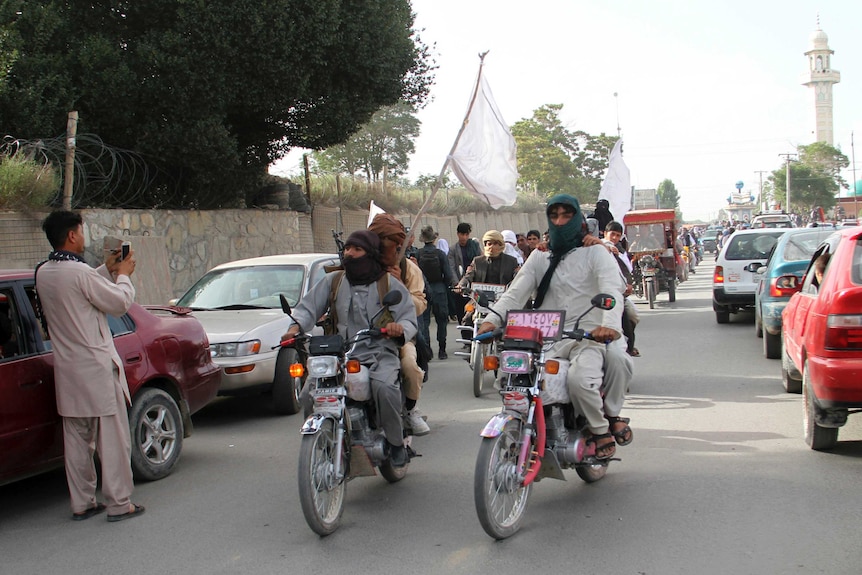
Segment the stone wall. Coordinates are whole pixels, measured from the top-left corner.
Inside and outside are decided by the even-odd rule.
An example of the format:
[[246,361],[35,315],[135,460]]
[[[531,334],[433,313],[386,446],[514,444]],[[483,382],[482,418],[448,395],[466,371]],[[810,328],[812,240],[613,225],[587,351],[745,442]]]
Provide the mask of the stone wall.
[[[164,304],[170,299],[181,295],[210,268],[221,263],[245,258],[277,254],[318,252],[335,253],[331,230],[344,231],[344,236],[364,226],[368,216],[368,211],[340,211],[336,208],[318,207],[310,214],[287,210],[252,209],[201,211],[161,210],[80,210],[84,218],[87,243],[86,259],[94,265],[102,263],[102,241],[107,236],[127,236],[135,251],[138,266],[133,277],[138,293],[137,302],[145,304]],[[51,251],[40,226],[46,212],[0,212],[0,268],[32,268]],[[544,216],[540,213],[491,212],[437,217],[432,215],[424,216],[418,226],[430,225],[452,244],[456,239],[455,228],[460,221],[472,223],[474,236],[479,237],[488,229],[511,229],[522,233],[532,228],[545,230]],[[413,216],[406,214],[397,216],[409,226]]]

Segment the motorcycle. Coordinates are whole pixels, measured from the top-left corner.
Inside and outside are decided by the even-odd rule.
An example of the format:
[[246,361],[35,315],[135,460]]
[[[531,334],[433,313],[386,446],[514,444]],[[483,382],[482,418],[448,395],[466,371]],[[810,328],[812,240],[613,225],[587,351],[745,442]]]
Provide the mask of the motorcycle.
[[[371,318],[369,327],[358,331],[355,336],[346,341],[339,335],[308,336],[303,333],[282,342],[280,347],[301,347],[308,343],[307,364],[295,363],[290,366],[291,377],[301,377],[306,373],[313,408],[299,431],[302,435],[297,475],[300,501],[304,517],[310,528],[320,536],[331,535],[340,525],[344,506],[346,482],[355,477],[376,475],[375,467],[388,482],[393,483],[405,478],[409,464],[402,467],[394,467],[389,459],[388,442],[381,427],[377,424],[368,368],[350,357],[359,341],[386,335],[386,329],[371,327],[387,306],[398,304],[401,300],[400,292],[392,291],[384,296],[381,310]],[[282,296],[282,308],[290,317],[290,307]],[[405,443],[411,456],[415,453],[409,446],[409,437]]]
[[648,254],[637,260],[637,264],[640,268],[642,279],[642,286],[641,291],[643,295],[648,301],[650,309],[654,309],[658,288],[658,279],[657,279],[659,264],[656,258]]
[[[456,342],[470,345],[470,352],[456,350],[455,355],[464,357],[468,360],[473,373],[473,393],[475,397],[480,397],[482,388],[486,379],[486,375],[489,371],[485,364],[485,358],[497,355],[497,340],[478,341],[475,339],[482,322],[488,311],[485,306],[495,301],[498,294],[505,290],[506,285],[473,283],[469,295],[470,301],[465,307],[465,312],[472,312],[473,316],[472,326],[458,326],[459,330],[472,330],[472,338],[458,338]],[[479,303],[480,294],[484,296],[484,306]],[[495,379],[497,376],[497,371],[493,370]]]
[[477,458],[474,479],[474,499],[479,520],[486,533],[497,540],[505,539],[519,531],[533,484],[544,477],[565,480],[562,470],[573,468],[581,479],[588,483],[596,482],[605,476],[610,459],[596,459],[595,444],[587,441],[590,436],[583,415],[576,413],[570,401],[566,381],[569,361],[565,359],[546,359],[545,352],[548,344],[563,339],[592,339],[590,333],[578,327],[580,320],[593,309],[611,310],[616,303],[614,298],[606,294],[599,294],[591,299],[591,307],[577,318],[573,331],[563,331],[565,311],[510,310],[504,322],[505,328],[477,336],[481,339],[503,337],[498,366],[502,373],[501,388],[502,410],[489,421],[481,432],[482,441]]

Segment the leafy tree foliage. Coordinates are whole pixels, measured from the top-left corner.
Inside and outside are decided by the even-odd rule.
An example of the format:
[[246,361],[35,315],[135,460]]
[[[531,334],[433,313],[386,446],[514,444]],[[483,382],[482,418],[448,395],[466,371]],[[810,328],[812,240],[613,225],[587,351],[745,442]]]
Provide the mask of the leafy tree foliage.
[[659,208],[664,209],[677,209],[679,206],[679,194],[673,182],[669,179],[664,179],[658,186],[657,191],[659,203]]
[[314,158],[322,171],[344,173],[354,176],[359,172],[363,173],[368,181],[379,181],[385,166],[387,171],[387,177],[393,180],[407,172],[410,156],[415,150],[414,140],[419,134],[421,122],[417,118],[411,105],[402,101],[395,105],[382,108],[372,116],[371,120],[345,142],[314,154]]
[[769,178],[774,197],[788,211],[807,213],[817,205],[825,209],[833,207],[836,203],[836,196],[841,187],[848,188],[848,184],[840,174],[840,170],[849,167],[849,160],[841,151],[823,142],[816,142],[809,145],[802,145],[797,148],[799,161],[790,163],[790,194],[791,206],[786,206],[787,190],[787,180],[786,165],[774,170]]
[[18,138],[31,139],[52,136],[65,129],[67,111],[78,110],[81,119],[78,131],[96,133],[109,144],[141,153],[155,169],[149,205],[213,207],[240,205],[245,190],[251,191],[265,174],[267,166],[294,146],[322,149],[344,141],[382,107],[402,100],[419,107],[427,98],[435,67],[429,51],[414,29],[409,0],[148,0],[142,3],[125,0],[0,0],[0,128]]
[[584,203],[593,203],[597,200],[603,177],[608,167],[609,154],[618,138],[602,134],[594,136],[582,131],[572,131],[564,126],[559,117],[563,104],[549,104],[536,109],[531,118],[518,121],[510,128],[518,146],[518,167],[521,185],[536,190],[543,196],[550,196],[559,193],[570,193]]

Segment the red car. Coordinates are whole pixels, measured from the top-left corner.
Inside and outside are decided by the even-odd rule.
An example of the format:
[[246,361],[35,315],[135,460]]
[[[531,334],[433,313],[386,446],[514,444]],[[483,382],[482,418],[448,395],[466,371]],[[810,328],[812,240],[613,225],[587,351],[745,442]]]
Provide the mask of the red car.
[[[190,416],[216,397],[220,381],[220,370],[210,357],[209,343],[201,324],[185,310],[176,308],[143,307],[134,303],[124,316],[108,318],[116,347],[123,362],[132,399],[129,415],[132,440],[132,465],[136,478],[150,480],[162,478],[170,473],[179,459],[183,441],[192,431]],[[32,304],[34,292],[34,275],[32,270],[1,270],[0,275],[0,485],[63,465],[62,423],[56,409],[53,372],[54,362],[50,339],[46,336]]]
[[[803,393],[805,411],[804,420],[805,441],[813,450],[824,450],[835,446],[839,428],[845,424],[848,416],[862,408],[862,226],[840,230],[828,237],[815,251],[802,281],[798,292],[793,295],[783,312],[783,342],[782,377],[786,391]],[[821,256],[828,259],[822,278],[819,282],[815,268]]]

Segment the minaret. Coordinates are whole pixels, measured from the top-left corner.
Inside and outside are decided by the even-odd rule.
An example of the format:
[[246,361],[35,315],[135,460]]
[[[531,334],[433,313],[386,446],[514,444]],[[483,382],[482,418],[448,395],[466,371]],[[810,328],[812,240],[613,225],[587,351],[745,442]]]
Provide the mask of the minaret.
[[832,85],[840,82],[840,72],[832,69],[830,60],[834,51],[829,48],[827,35],[821,30],[818,16],[817,28],[810,36],[810,48],[804,55],[808,57],[809,65],[809,71],[804,77],[803,85],[813,88],[815,111],[815,127],[816,141],[833,145],[833,108]]

